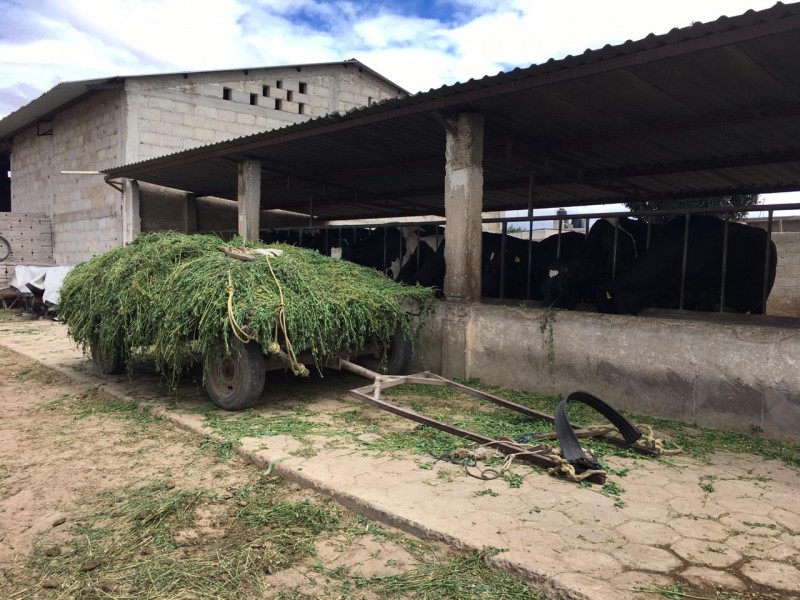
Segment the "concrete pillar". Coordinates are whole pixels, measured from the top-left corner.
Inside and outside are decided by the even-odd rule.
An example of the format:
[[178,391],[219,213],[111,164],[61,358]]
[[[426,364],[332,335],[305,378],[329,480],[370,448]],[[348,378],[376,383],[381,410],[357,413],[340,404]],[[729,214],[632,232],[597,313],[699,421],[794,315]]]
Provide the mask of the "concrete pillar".
[[197,198],[196,194],[190,193],[186,193],[182,206],[184,229],[184,233],[193,233],[197,231]]
[[447,223],[447,242],[445,246],[445,258],[447,269],[444,285],[446,298],[456,300],[479,301],[481,293],[481,225],[483,186],[483,116],[479,114],[463,113],[454,118],[445,120],[447,125],[445,180],[445,215]]
[[444,376],[450,378],[468,378],[468,329],[470,317],[470,303],[479,301],[481,294],[481,225],[483,186],[483,172],[482,168],[484,120],[481,114],[463,113],[456,117],[445,119],[446,139],[445,203],[446,231],[445,259],[447,267],[444,285],[446,299],[442,335],[442,368]]
[[258,240],[259,230],[260,203],[261,191],[261,161],[247,159],[241,162],[238,167],[238,233],[247,241],[253,241]]
[[122,199],[122,238],[123,244],[128,244],[134,241],[141,232],[140,203],[140,187],[138,181],[134,180],[126,180],[123,186]]

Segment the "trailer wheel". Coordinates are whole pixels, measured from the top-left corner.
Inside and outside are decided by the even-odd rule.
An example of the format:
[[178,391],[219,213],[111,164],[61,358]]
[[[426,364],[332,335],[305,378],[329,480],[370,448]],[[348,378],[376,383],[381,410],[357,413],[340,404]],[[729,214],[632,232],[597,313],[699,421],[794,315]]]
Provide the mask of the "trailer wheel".
[[95,372],[100,377],[122,373],[125,369],[125,364],[119,351],[112,350],[100,343],[100,341],[96,339],[90,342],[90,352]]
[[238,341],[234,341],[229,344],[230,351],[226,353],[224,344],[220,345],[219,350],[205,357],[205,388],[213,403],[222,409],[232,411],[241,410],[254,406],[260,398],[264,387],[265,377],[265,362],[261,347],[255,341],[244,344]]
[[388,375],[399,375],[408,373],[412,357],[413,351],[412,344],[403,334],[399,329],[390,336],[385,365],[381,365],[382,352],[379,348],[375,353],[362,355],[358,356],[354,362],[363,366],[368,369]]

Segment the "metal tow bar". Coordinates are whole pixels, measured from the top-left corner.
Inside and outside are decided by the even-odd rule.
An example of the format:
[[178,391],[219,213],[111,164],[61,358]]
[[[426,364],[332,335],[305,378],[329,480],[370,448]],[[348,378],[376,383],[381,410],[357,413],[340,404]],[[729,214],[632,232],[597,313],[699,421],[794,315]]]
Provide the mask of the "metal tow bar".
[[[433,373],[427,371],[409,375],[393,376],[380,374],[353,363],[344,358],[339,358],[336,364],[328,364],[329,367],[342,369],[373,380],[372,384],[351,390],[350,395],[380,409],[422,424],[496,449],[507,455],[514,455],[516,459],[531,463],[544,468],[554,468],[561,464],[551,456],[508,440],[498,440],[429,418],[414,411],[380,399],[381,390],[408,383],[450,387],[461,392],[523,414],[537,420],[556,424],[555,417],[455,382]],[[644,455],[659,456],[658,451],[628,442],[620,438],[569,424],[575,437],[596,437],[616,446],[632,450]],[[605,473],[601,472],[587,476],[587,481],[600,484],[605,483],[606,477]],[[576,463],[575,470],[578,474],[586,470],[585,466]]]

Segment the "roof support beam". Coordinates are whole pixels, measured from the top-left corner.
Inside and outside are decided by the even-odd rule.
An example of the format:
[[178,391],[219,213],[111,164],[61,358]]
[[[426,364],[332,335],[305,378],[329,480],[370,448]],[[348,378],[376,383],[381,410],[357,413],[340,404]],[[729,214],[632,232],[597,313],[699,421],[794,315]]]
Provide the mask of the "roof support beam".
[[261,186],[261,162],[254,160],[243,160],[238,166],[237,194],[238,206],[238,234],[246,241],[258,241],[259,229]]

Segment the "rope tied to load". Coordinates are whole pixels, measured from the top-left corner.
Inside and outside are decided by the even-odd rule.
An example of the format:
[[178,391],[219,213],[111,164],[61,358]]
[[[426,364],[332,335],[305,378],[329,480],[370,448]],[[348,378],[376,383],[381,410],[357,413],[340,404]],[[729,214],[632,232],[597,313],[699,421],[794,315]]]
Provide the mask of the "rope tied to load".
[[[255,260],[253,254],[261,254],[264,258],[279,294],[280,301],[276,307],[276,317],[274,327],[273,341],[266,346],[266,350],[271,354],[280,354],[287,362],[294,375],[303,376],[309,376],[309,370],[305,365],[299,362],[289,336],[286,320],[286,303],[282,286],[275,273],[270,259],[281,256],[283,252],[278,249],[258,249],[251,251],[247,248],[235,249],[223,247],[219,249],[228,255],[240,260],[249,261]],[[234,314],[233,301],[235,290],[231,273],[229,269],[226,289],[228,297],[227,304],[228,318],[233,336],[244,344],[256,340],[255,336],[250,334],[247,329],[239,324]],[[280,341],[281,333],[284,341],[285,353],[281,351]]]

